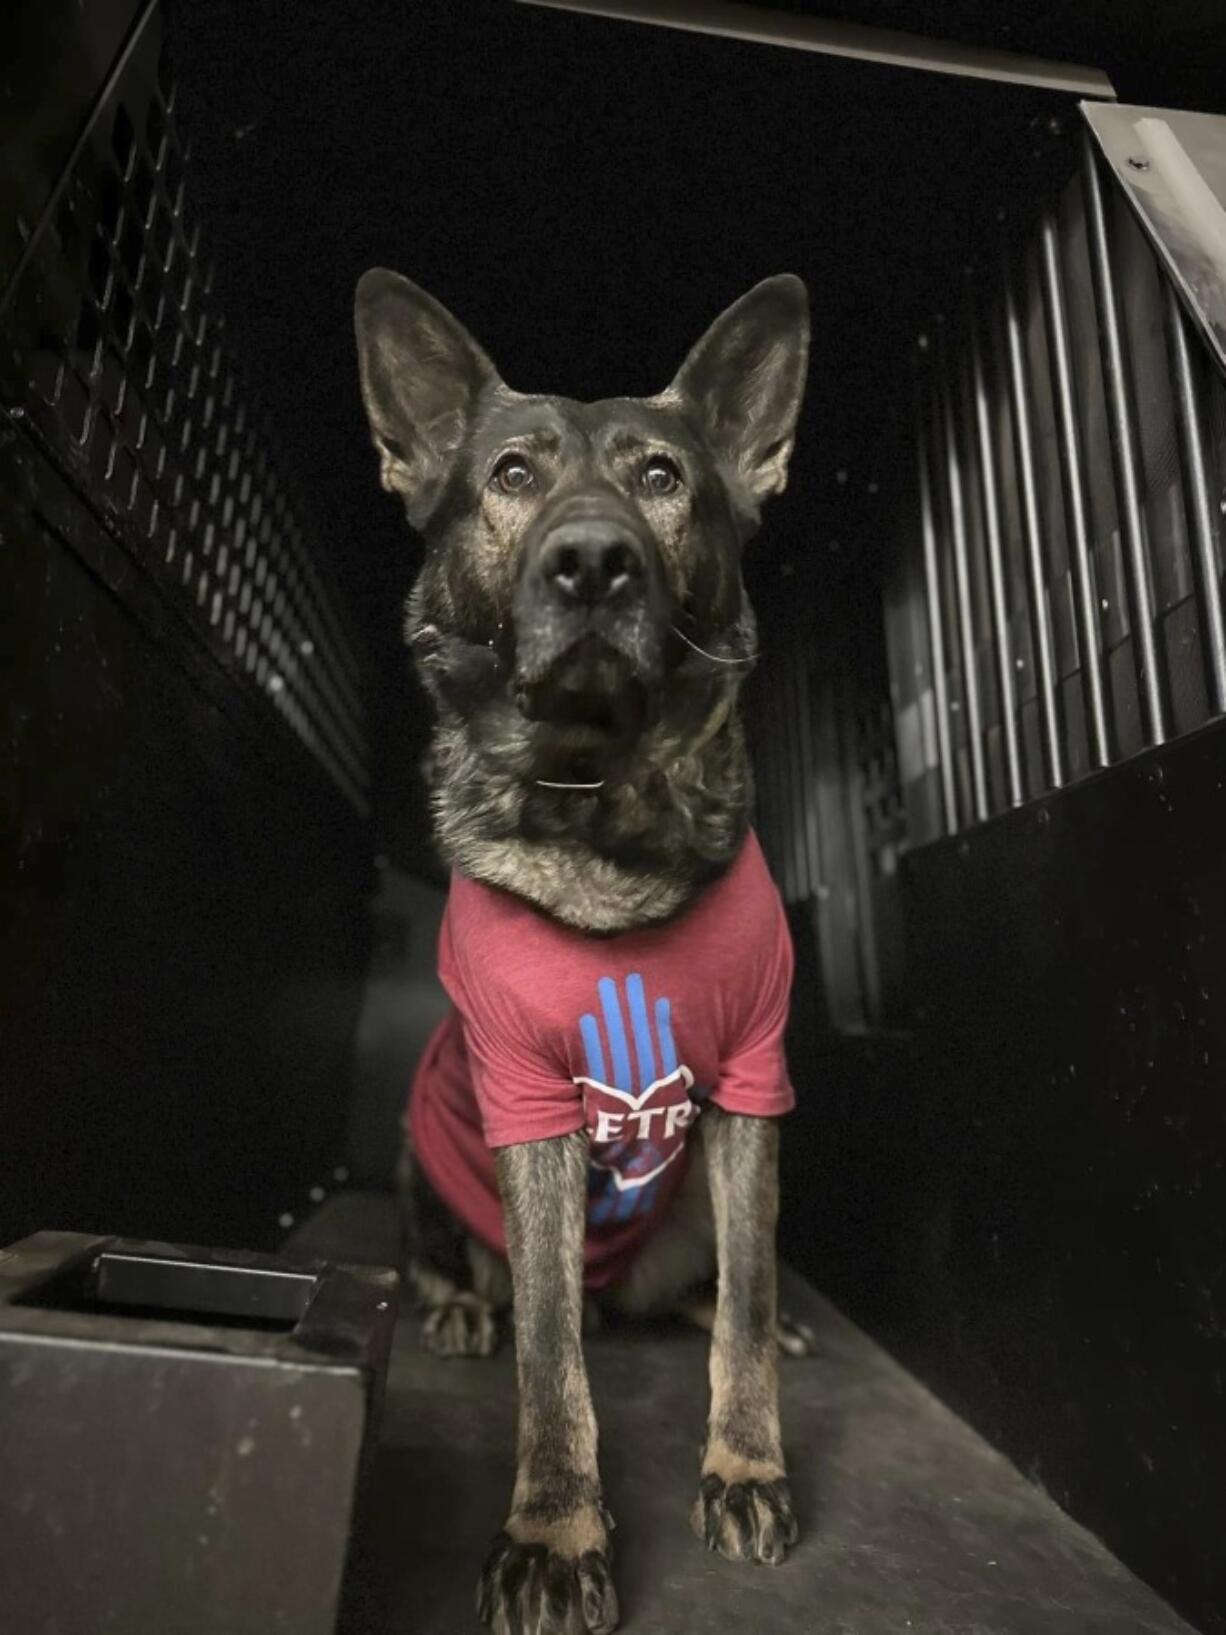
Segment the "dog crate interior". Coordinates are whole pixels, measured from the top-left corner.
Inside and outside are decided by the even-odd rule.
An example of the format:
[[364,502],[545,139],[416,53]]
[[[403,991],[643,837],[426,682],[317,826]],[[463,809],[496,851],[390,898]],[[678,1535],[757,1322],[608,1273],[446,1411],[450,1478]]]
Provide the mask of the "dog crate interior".
[[[819,1354],[783,1368],[784,1424],[805,1538],[785,1568],[751,1574],[704,1554],[686,1527],[705,1394],[706,1342],[685,1332],[598,1334],[589,1344],[626,1630],[1226,1631],[1222,1548],[1226,1229],[1222,1206],[1226,831],[1226,405],[1220,329],[1226,126],[1170,122],[1209,246],[1198,286],[1144,216],[1152,151],[1121,148],[1106,72],[1125,103],[1218,113],[1226,27],[1201,5],[1052,7],[710,6],[726,22],[886,24],[953,41],[943,55],[1059,59],[1052,85],[952,74],[501,1],[355,8],[59,0],[9,18],[0,186],[0,545],[3,555],[5,901],[0,1242],[49,1229],[397,1264],[394,1182],[400,1115],[418,1050],[444,1007],[433,956],[447,880],[434,855],[422,772],[430,715],[404,649],[402,605],[421,552],[379,479],[358,393],[351,296],[366,267],[395,267],[447,302],[515,386],[587,399],[659,390],[715,313],[764,275],[800,273],[812,299],[811,374],[789,480],[743,564],[760,623],[760,660],[745,694],[760,836],[788,909],[798,965],[788,1049],[800,1104],[783,1129],[781,1241],[788,1299],[819,1330]],[[457,1367],[420,1354],[406,1310],[392,1361],[355,1630],[470,1628],[475,1575],[512,1484],[514,1357]]]

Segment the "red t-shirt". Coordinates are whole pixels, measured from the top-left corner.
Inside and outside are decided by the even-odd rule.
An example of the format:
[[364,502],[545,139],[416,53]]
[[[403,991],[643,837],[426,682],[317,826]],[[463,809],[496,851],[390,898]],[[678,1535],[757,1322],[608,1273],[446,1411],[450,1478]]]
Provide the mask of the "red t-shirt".
[[665,1209],[685,1169],[685,1138],[707,1100],[732,1113],[779,1116],[795,1104],[782,1044],[794,963],[785,912],[752,831],[734,863],[673,922],[600,938],[565,927],[511,894],[454,874],[439,939],[439,977],[456,1007],[434,1031],[416,1071],[405,1120],[419,1161],[433,1189],[474,1235],[502,1255],[507,1251],[491,1149],[587,1130],[591,1141],[584,1283],[593,1290],[622,1274]]

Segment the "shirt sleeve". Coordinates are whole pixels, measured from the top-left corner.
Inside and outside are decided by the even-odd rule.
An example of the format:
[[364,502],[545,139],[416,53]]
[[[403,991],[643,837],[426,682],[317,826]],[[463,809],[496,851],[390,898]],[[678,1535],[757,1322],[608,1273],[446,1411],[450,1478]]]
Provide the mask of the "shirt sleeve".
[[474,1089],[487,1145],[496,1148],[568,1135],[584,1127],[585,1117],[580,1088],[567,1075],[563,1065],[552,1060],[549,1052],[534,1045],[531,1038],[501,1026],[486,1012],[464,1017],[466,1043]]
[[784,1046],[784,1035],[788,1017],[793,974],[793,950],[786,918],[781,903],[774,921],[773,936],[754,974],[752,995],[745,1020],[732,1047],[722,1065],[718,1082],[709,1099],[726,1112],[763,1117],[781,1116],[795,1106],[795,1094],[788,1071]]
[[439,974],[462,1019],[469,1072],[487,1146],[496,1148],[571,1134],[585,1125],[582,1095],[561,1058],[559,1041],[550,1046],[550,1030],[523,999],[531,990],[532,973],[519,970],[513,949],[502,949],[500,960],[483,961],[475,971],[460,957],[445,922],[440,948]]

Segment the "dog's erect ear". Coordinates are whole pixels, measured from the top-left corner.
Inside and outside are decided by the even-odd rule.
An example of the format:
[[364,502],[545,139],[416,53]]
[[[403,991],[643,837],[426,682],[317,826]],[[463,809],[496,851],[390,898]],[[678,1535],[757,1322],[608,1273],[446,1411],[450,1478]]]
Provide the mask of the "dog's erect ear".
[[499,377],[491,361],[458,321],[441,304],[399,274],[380,268],[368,270],[358,282],[355,300],[355,322],[363,399],[380,459],[382,486],[403,496],[410,521],[419,528],[429,519],[465,433],[478,394]]
[[758,283],[718,318],[691,351],[666,396],[680,395],[698,411],[708,437],[716,451],[734,470],[756,500],[783,491],[806,377],[809,337],[807,291],[801,279],[786,273]]

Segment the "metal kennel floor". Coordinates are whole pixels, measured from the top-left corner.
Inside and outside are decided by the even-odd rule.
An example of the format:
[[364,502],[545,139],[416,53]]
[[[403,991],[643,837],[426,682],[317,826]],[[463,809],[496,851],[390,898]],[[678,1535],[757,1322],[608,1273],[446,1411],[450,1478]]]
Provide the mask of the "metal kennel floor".
[[[786,1307],[815,1326],[820,1353],[782,1367],[784,1433],[804,1537],[790,1560],[779,1569],[737,1567],[703,1551],[688,1529],[706,1401],[706,1337],[680,1327],[598,1334],[587,1345],[607,1499],[614,1513],[617,1580],[626,1635],[1063,1635],[1172,1635],[1189,1627],[1103,1547],[805,1283],[786,1279]],[[471,1605],[476,1572],[489,1539],[502,1521],[514,1469],[514,1358],[509,1344],[492,1362],[440,1362],[421,1352],[409,1317],[401,1321],[391,1364],[379,1451],[360,1528],[346,1635],[459,1635],[479,1630]],[[336,1197],[293,1238],[293,1247],[347,1260],[395,1261],[395,1209],[387,1196],[354,1192]]]

